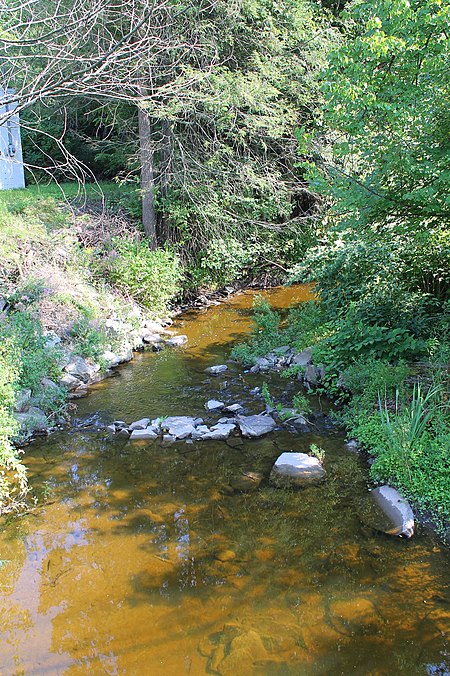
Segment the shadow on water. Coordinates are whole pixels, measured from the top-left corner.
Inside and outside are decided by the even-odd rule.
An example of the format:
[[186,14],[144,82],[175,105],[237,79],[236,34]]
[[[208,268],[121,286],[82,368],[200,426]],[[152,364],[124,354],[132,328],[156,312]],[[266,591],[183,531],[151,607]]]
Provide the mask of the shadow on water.
[[[387,538],[364,527],[358,516],[358,500],[367,491],[367,469],[360,459],[345,449],[342,437],[334,431],[303,435],[281,431],[259,440],[186,444],[136,443],[106,438],[96,421],[118,417],[128,421],[144,415],[204,413],[203,402],[220,391],[225,399],[237,397],[252,411],[262,410],[262,403],[247,393],[261,378],[232,372],[221,378],[205,378],[204,366],[224,360],[235,321],[234,310],[212,309],[215,336],[206,337],[196,318],[186,320],[183,328],[190,338],[188,350],[138,356],[135,364],[120,371],[120,376],[102,384],[79,407],[80,424],[89,424],[36,443],[28,455],[32,482],[42,501],[38,509],[22,519],[10,520],[0,537],[0,582],[2,586],[0,672],[7,674],[177,674],[449,674],[450,586],[448,555],[423,531],[410,541]],[[326,482],[303,490],[274,488],[267,479],[274,459],[284,450],[307,451],[312,442],[325,448]],[[233,479],[245,472],[258,472],[264,477],[259,489],[245,494],[232,489]],[[282,383],[274,376],[269,385],[282,395]]]

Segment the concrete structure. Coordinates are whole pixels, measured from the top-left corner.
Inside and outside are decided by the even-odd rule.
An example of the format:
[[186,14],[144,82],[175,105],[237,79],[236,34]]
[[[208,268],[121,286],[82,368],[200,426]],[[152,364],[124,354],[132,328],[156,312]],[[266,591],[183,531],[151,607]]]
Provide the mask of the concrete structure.
[[[24,188],[25,184],[21,142],[19,119],[19,114],[14,114],[10,117],[6,116],[15,110],[17,103],[7,103],[8,98],[15,92],[11,89],[3,90],[0,89],[0,189],[7,189]],[[2,124],[1,122],[7,118]]]

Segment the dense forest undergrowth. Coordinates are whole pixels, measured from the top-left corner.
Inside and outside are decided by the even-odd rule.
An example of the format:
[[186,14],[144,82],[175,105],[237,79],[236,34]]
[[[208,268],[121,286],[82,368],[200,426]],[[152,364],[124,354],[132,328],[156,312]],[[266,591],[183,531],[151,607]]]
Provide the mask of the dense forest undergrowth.
[[[59,377],[58,349],[48,343],[46,331],[62,328],[84,356],[99,356],[108,344],[101,326],[112,312],[133,323],[131,306],[161,317],[175,297],[253,280],[314,282],[318,301],[293,309],[285,323],[266,305],[256,309],[257,328],[247,345],[236,347],[235,356],[249,363],[278,346],[312,347],[314,363],[324,368],[318,390],[340,402],[339,423],[372,455],[372,480],[394,484],[443,527],[450,519],[449,363],[450,359],[450,129],[448,68],[450,8],[444,0],[383,0],[340,3],[277,2],[193,3],[178,13],[176,3],[163,3],[137,40],[126,29],[148,5],[136,1],[122,22],[116,23],[119,0],[93,22],[109,54],[111,34],[116,36],[121,51],[96,72],[101,42],[86,40],[85,63],[93,66],[79,82],[72,81],[80,17],[77,13],[65,43],[66,61],[55,65],[53,37],[60,17],[42,6],[42,16],[28,18],[42,42],[36,61],[28,35],[16,35],[14,61],[8,51],[5,73],[16,87],[23,123],[24,156],[30,158],[29,189],[0,194],[1,317],[0,378],[0,460],[4,467],[4,505],[25,487],[25,473],[12,442],[18,430],[13,413],[20,391],[30,390],[37,403],[58,419],[66,404],[65,393],[59,390],[47,401],[43,379]],[[81,195],[76,184],[64,185],[66,203],[56,182],[78,173],[116,182],[88,185]],[[37,87],[41,67],[54,87],[36,105],[28,95]],[[12,31],[13,6],[0,15],[2,25]],[[142,84],[142,72],[155,72],[151,90]],[[19,483],[7,485],[12,471]],[[141,64],[127,73],[128,63]],[[287,374],[298,378],[300,367]]]

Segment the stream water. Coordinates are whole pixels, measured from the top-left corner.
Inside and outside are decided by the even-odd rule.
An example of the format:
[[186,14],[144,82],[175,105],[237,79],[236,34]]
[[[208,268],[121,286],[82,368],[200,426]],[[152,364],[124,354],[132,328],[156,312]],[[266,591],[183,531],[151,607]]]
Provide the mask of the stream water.
[[[205,312],[187,312],[175,327],[190,338],[186,348],[137,355],[133,363],[117,371],[117,376],[97,385],[88,398],[77,405],[73,427],[27,448],[30,481],[40,503],[28,516],[3,521],[0,536],[0,674],[78,675],[84,674],[170,675],[325,674],[450,674],[450,583],[449,552],[422,530],[409,541],[383,536],[363,526],[357,514],[357,501],[367,490],[367,468],[357,456],[346,449],[342,435],[332,429],[304,435],[280,431],[258,440],[208,441],[164,447],[160,442],[132,443],[105,435],[102,425],[117,418],[130,422],[146,415],[205,415],[204,404],[210,397],[243,404],[248,412],[261,412],[264,403],[249,391],[266,379],[275,398],[292,397],[296,385],[273,375],[242,374],[236,364],[222,377],[207,378],[205,367],[226,361],[232,343],[248,331],[253,294],[249,291]],[[326,482],[301,490],[275,488],[265,481],[255,493],[241,493],[230,490],[230,481],[244,471],[256,470],[267,476],[274,460],[283,450],[307,451],[313,441],[325,449]],[[280,308],[309,298],[308,287],[269,291],[272,303]]]

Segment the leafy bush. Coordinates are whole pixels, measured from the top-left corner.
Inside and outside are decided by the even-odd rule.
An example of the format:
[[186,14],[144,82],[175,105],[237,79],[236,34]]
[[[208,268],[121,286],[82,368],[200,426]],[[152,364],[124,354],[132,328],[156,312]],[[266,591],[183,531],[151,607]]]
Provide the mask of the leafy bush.
[[12,445],[10,440],[17,432],[18,426],[12,414],[19,382],[19,355],[11,338],[3,338],[0,342],[0,514],[13,507],[15,502],[23,497],[26,490],[26,470],[19,458],[19,453]]
[[146,241],[136,241],[113,239],[113,247],[104,263],[104,269],[111,282],[120,290],[156,313],[166,312],[168,304],[180,290],[182,275],[179,259],[174,252],[168,249],[159,249],[151,251]]
[[70,335],[73,337],[74,349],[76,353],[86,357],[92,358],[93,360],[98,361],[107,348],[110,342],[106,333],[98,321],[91,320],[87,317],[82,317],[72,325]]
[[235,346],[232,351],[233,358],[248,364],[254,363],[257,358],[266,354],[275,347],[281,346],[279,329],[281,320],[280,314],[272,309],[269,302],[261,296],[257,296],[254,301],[253,306],[253,320],[255,325],[247,342]]

